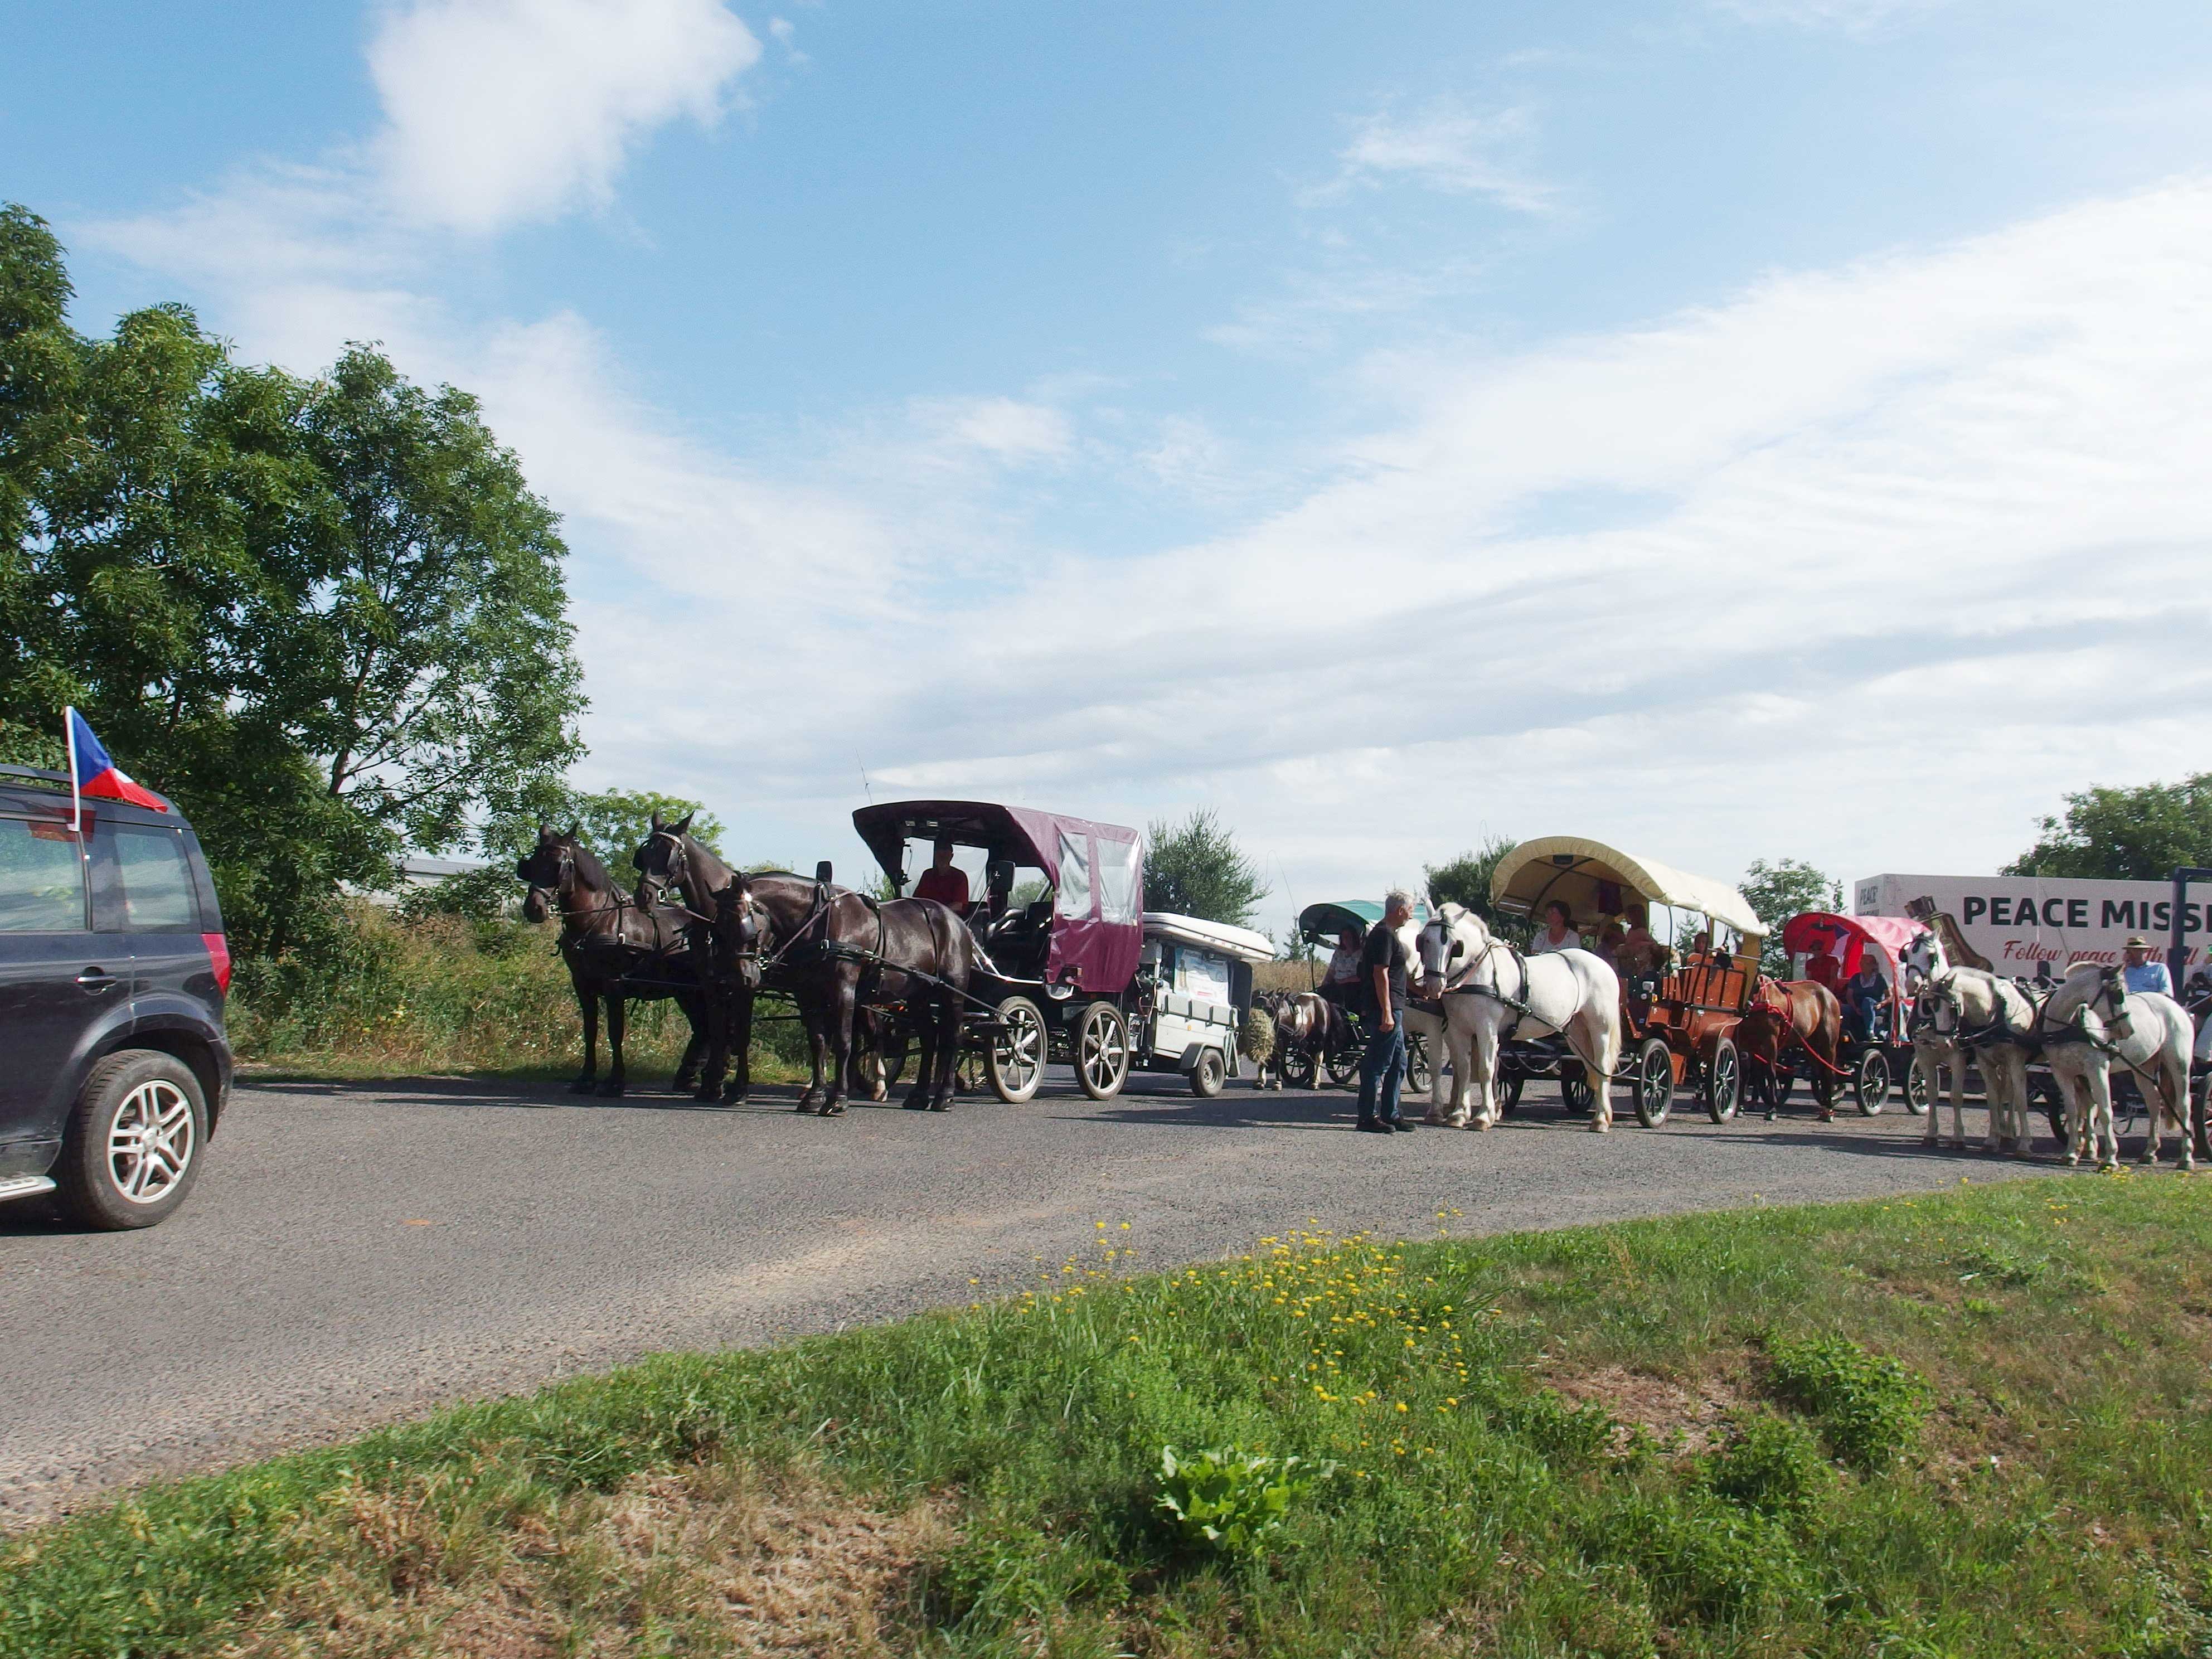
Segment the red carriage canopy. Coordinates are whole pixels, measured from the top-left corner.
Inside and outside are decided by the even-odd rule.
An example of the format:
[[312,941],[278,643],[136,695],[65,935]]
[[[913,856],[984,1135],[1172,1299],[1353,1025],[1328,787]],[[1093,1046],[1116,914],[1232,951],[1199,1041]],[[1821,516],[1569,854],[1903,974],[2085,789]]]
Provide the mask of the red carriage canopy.
[[1901,990],[1901,963],[1929,931],[1910,919],[1884,916],[1850,916],[1823,912],[1807,912],[1791,918],[1783,927],[1781,936],[1785,951],[1808,957],[1808,976],[1828,981],[1813,964],[1826,957],[1835,963],[1828,971],[1836,985],[1856,973],[1867,951],[1872,949],[1893,995]]

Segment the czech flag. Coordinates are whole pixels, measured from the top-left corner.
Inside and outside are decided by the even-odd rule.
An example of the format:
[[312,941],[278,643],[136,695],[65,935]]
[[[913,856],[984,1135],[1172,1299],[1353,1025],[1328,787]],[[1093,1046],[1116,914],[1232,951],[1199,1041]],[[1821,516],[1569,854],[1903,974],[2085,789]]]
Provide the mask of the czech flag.
[[80,800],[76,811],[82,820],[81,797],[112,799],[166,812],[171,809],[165,799],[136,782],[117,766],[87,722],[73,708],[65,709],[68,745],[74,789]]

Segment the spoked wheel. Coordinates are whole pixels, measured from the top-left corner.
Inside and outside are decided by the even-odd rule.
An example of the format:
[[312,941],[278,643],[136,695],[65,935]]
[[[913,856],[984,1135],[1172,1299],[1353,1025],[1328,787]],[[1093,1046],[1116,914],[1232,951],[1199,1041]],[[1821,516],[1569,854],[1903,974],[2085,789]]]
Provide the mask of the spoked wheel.
[[1560,1065],[1560,1090],[1563,1104],[1568,1113],[1577,1115],[1586,1115],[1593,1109],[1594,1099],[1587,1082],[1578,1068],[1578,1062],[1563,1059]]
[[1740,1053],[1731,1037],[1723,1036],[1717,1039],[1705,1070],[1703,1091],[1704,1102],[1712,1122],[1724,1124],[1735,1116],[1741,1103],[1741,1066]]
[[1905,1107],[1911,1116],[1924,1116],[1929,1109],[1936,1091],[1936,1080],[1927,1066],[1917,1058],[1908,1068],[1905,1093]]
[[2065,1097],[2053,1079],[2046,1074],[2035,1081],[2031,1089],[2031,1098],[2041,1103],[2054,1137],[2063,1149],[2069,1145],[2070,1133]]
[[1127,1080],[1129,1065],[1129,1046],[1127,1024],[1119,1008],[1112,1001],[1091,1001],[1081,1017],[1074,1044],[1077,1079],[1085,1096],[1102,1102],[1117,1095]]
[[877,1056],[886,1095],[898,1085],[909,1058],[910,1044],[908,1035],[903,1024],[888,1024],[880,1030],[877,1047]]
[[2194,1138],[2196,1154],[2199,1158],[2212,1163],[2212,1139],[2207,1137],[2212,1133],[2212,1126],[2208,1126],[2208,1116],[2212,1115],[2212,1102],[2208,1102],[2208,1085],[2212,1079],[2199,1078],[2192,1079],[2190,1095],[2191,1103],[2190,1114],[2191,1132]]
[[1036,1095],[1042,1079],[1047,1057],[1047,1030],[1041,1011],[1030,998],[1018,994],[1006,997],[997,1007],[999,1029],[994,1035],[985,1059],[990,1086],[1002,1102],[1011,1104],[1025,1103]]
[[1426,1095],[1432,1088],[1434,1075],[1425,1039],[1410,1035],[1407,1039],[1407,1086],[1415,1095]]
[[1877,1048],[1869,1047],[1862,1053],[1853,1075],[1853,1091],[1858,1109],[1863,1115],[1872,1116],[1879,1114],[1889,1094],[1891,1086],[1891,1073],[1887,1056]]
[[1779,1110],[1788,1099],[1795,1083],[1794,1069],[1787,1057],[1778,1057],[1767,1067],[1770,1109]]
[[1630,1075],[1635,1092],[1635,1109],[1638,1121],[1645,1128],[1657,1128],[1665,1123],[1671,1107],[1674,1085],[1672,1055],[1663,1038],[1648,1037],[1638,1048]]
[[1511,1115],[1517,1110],[1526,1084],[1526,1076],[1517,1066],[1509,1069],[1500,1066],[1493,1079],[1493,1086],[1498,1090],[1500,1116]]
[[1316,1087],[1317,1068],[1312,1051],[1303,1045],[1285,1050],[1280,1060],[1281,1072],[1286,1085],[1303,1090],[1310,1090]]
[[1323,1057],[1326,1073],[1331,1084],[1340,1087],[1346,1086],[1358,1072],[1360,1058],[1359,1051],[1355,1048],[1330,1049]]

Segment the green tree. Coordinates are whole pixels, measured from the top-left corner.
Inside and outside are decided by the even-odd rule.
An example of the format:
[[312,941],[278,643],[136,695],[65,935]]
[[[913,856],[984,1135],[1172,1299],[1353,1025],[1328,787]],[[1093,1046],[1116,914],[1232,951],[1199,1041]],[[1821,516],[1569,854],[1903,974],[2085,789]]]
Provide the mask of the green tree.
[[2100,787],[2067,794],[2064,816],[2039,819],[2039,840],[2000,872],[2004,874],[2081,878],[2164,880],[2176,866],[2212,867],[2212,773],[2198,773],[2173,784],[2151,784],[2134,788]]
[[1486,924],[1495,927],[1503,921],[1493,906],[1491,895],[1491,879],[1498,862],[1518,844],[1512,837],[1492,835],[1479,845],[1441,864],[1423,866],[1426,888],[1431,904],[1457,902],[1481,916]]
[[1751,860],[1739,890],[1755,913],[1771,928],[1761,951],[1760,971],[1777,978],[1787,978],[1790,963],[1780,939],[1780,927],[1789,918],[1802,912],[1818,910],[1840,912],[1844,904],[1840,881],[1802,860],[1784,857],[1771,864],[1762,860]]
[[[593,793],[575,793],[556,818],[561,824],[572,823],[620,881],[633,872],[633,854],[649,835],[653,815],[658,812],[665,823],[691,816],[690,833],[720,856],[722,853],[720,840],[725,827],[697,802],[649,791],[609,789]],[[535,825],[531,826],[528,836],[534,841]]]
[[1241,926],[1247,923],[1268,890],[1256,868],[1210,809],[1200,809],[1176,826],[1158,820],[1149,827],[1145,859],[1145,908]]
[[13,758],[52,760],[63,705],[76,704],[136,775],[181,803],[203,833],[240,952],[278,954],[331,925],[340,882],[386,885],[401,850],[453,851],[557,796],[581,706],[554,520],[463,393],[411,387],[379,353],[356,347],[322,380],[239,366],[183,307],[155,307],[124,316],[108,340],[82,337],[67,325],[68,280],[59,246],[35,216],[13,207],[0,211],[0,743]]

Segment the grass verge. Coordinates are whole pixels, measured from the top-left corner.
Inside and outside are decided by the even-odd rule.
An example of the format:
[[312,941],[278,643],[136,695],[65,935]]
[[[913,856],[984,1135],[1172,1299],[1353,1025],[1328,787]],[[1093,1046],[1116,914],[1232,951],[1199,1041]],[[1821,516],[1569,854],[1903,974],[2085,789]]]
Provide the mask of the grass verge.
[[669,1357],[523,1399],[467,1407],[345,1445],[168,1486],[12,1541],[0,1555],[0,1655],[750,1653],[1157,1655],[2200,1655],[2212,1640],[2206,1364],[2212,1359],[2212,1196],[2192,1181],[2124,1178],[2031,1182],[1916,1200],[1745,1212],[1486,1240],[1396,1245],[1292,1229],[1237,1261],[1162,1276],[1133,1274],[1130,1232],[1102,1221],[1097,1253],[970,1310],[761,1351]]

